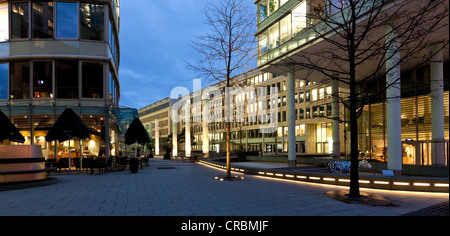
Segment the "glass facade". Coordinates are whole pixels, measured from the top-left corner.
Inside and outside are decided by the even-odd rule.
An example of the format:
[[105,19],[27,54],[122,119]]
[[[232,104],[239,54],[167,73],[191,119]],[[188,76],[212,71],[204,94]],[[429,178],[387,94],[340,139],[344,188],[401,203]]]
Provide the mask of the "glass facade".
[[7,2],[5,3],[0,3],[0,42],[7,41],[9,38],[9,23],[8,8],[8,4]]
[[23,3],[11,3],[11,9],[10,13],[11,17],[11,39],[16,39],[29,38],[29,4],[30,3],[27,2]]
[[8,63],[0,63],[0,100],[3,100],[8,99],[8,93],[9,77],[8,79],[9,72],[9,68]]
[[101,4],[84,3],[80,3],[80,38],[88,40],[95,40],[104,41],[104,6]]
[[30,97],[30,64],[29,60],[24,62],[11,62],[10,65],[10,98],[13,99],[29,99]]
[[56,61],[56,74],[55,78],[56,84],[56,98],[67,99],[78,99],[79,89],[78,91],[79,86],[78,71],[78,61],[74,60],[63,60],[59,61]]
[[[88,156],[118,156],[118,117],[116,113],[120,95],[118,79],[119,46],[118,33],[118,1],[102,1],[102,4],[79,1],[24,0],[22,1],[10,1],[0,3],[0,50],[5,53],[0,55],[0,108],[11,120],[25,138],[25,145],[40,145],[45,158],[67,158],[70,149],[72,157]],[[77,113],[92,132],[88,140],[75,140],[70,143],[66,142],[46,142],[45,137],[49,130],[66,107],[70,107]],[[2,144],[22,145],[4,140]],[[104,26],[109,18],[109,27]],[[104,51],[109,46],[111,53]],[[90,59],[81,59],[87,55]],[[6,47],[10,50],[3,51]],[[12,61],[11,56],[15,57]]]
[[32,32],[32,38],[40,39],[49,38],[53,38],[54,27],[53,6],[53,2],[31,2],[32,8],[32,28],[31,26]]

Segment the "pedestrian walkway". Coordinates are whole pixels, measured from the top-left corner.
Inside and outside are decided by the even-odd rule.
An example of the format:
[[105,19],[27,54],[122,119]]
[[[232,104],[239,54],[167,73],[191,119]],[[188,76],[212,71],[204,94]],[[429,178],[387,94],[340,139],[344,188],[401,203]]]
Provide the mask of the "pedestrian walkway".
[[140,216],[399,216],[448,201],[449,193],[430,193],[361,189],[361,192],[368,192],[389,198],[393,204],[389,206],[371,206],[359,204],[347,204],[325,196],[325,191],[348,190],[348,187],[279,180],[245,174],[245,180],[233,181],[219,181],[214,179],[215,176],[224,175],[224,171],[203,165],[178,161],[151,159],[148,167],[139,170],[138,174],[132,174],[127,170],[97,175],[81,174],[59,174],[52,176],[58,179],[57,183],[46,186],[0,192],[0,215],[7,216],[15,215],[38,216]]

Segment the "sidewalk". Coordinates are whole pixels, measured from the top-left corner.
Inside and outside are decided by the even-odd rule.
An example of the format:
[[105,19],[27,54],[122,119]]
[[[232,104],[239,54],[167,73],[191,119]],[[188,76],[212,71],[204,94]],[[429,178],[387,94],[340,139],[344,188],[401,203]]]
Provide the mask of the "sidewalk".
[[393,206],[370,206],[358,204],[346,204],[325,196],[325,192],[335,190],[348,190],[347,187],[277,180],[245,174],[245,180],[237,181],[216,181],[213,177],[223,175],[224,171],[193,163],[156,159],[151,159],[148,167],[139,170],[138,174],[132,174],[127,170],[99,175],[79,174],[57,174],[52,176],[58,179],[57,183],[41,187],[0,192],[0,215],[49,216],[176,216],[399,216],[448,201],[449,193],[425,193],[361,189],[361,192],[368,192],[386,197],[392,200]]

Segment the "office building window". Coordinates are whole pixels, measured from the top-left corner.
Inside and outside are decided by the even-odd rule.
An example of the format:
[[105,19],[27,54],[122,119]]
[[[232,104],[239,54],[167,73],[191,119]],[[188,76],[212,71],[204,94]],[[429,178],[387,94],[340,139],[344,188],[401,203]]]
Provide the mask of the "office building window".
[[53,2],[32,2],[32,38],[36,38],[40,39],[45,38],[53,38],[54,25],[53,12]]
[[11,77],[10,84],[10,95],[11,99],[29,99],[30,97],[30,63],[28,62],[11,62],[11,69],[10,73]]
[[304,29],[307,25],[307,1],[304,1],[292,11],[292,22],[293,34],[294,36]]
[[279,25],[278,23],[269,28],[269,48],[271,49],[275,48],[279,46]]
[[64,99],[79,99],[78,93],[79,94],[78,90],[79,86],[78,71],[78,61],[73,61],[56,61],[56,97]]
[[104,41],[104,5],[100,4],[80,3],[80,38],[82,39],[91,40]]
[[97,62],[82,62],[82,98],[103,98],[103,63]]
[[25,3],[11,3],[11,38],[14,39],[29,38],[29,3],[27,2]]
[[52,84],[52,62],[50,61],[37,61],[33,62],[33,97],[36,98],[51,98],[53,97],[53,93],[52,88],[53,88]]
[[8,99],[8,63],[0,63],[0,100],[4,99]]
[[8,7],[8,3],[6,2],[4,3],[0,3],[0,42],[7,41],[9,38],[9,27]]
[[289,14],[280,21],[280,25],[281,43],[283,43],[289,40],[291,37],[292,28],[291,23],[291,14]]
[[77,33],[78,35],[78,20],[77,3],[65,2],[57,2],[56,6],[57,34],[56,36],[59,38],[78,38]]

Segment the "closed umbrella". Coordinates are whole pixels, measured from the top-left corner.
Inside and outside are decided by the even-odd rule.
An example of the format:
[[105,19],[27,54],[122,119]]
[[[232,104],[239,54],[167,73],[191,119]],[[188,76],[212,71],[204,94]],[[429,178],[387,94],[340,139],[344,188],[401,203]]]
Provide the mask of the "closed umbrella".
[[19,131],[4,113],[0,110],[0,142],[5,140],[9,140],[13,142],[15,142],[24,143],[25,141],[24,137],[22,135]]
[[[149,142],[150,142],[150,138],[146,130],[139,119],[140,118],[135,118],[131,124],[130,125],[125,134],[125,143],[126,145],[130,145],[135,143],[139,144],[144,145]],[[135,153],[136,158],[137,156],[137,148],[136,146]]]
[[70,108],[66,108],[64,111],[49,131],[45,138],[47,142],[49,142],[57,140],[61,142],[69,140],[69,172],[71,169],[70,144],[70,139],[75,138],[84,139],[89,138],[90,131],[88,127],[84,124],[79,116]]

